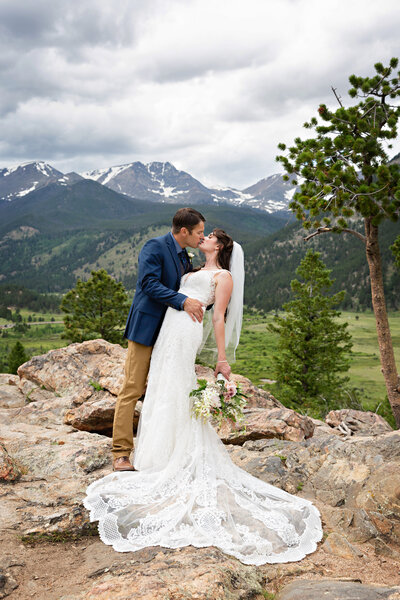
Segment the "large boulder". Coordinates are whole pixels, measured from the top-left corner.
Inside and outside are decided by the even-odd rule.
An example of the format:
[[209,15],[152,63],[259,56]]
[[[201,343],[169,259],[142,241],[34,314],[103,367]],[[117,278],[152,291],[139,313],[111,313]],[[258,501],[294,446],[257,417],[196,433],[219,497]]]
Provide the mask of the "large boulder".
[[[123,380],[123,369],[127,351],[118,344],[112,344],[101,339],[79,343],[72,344],[66,347],[51,351],[44,355],[36,356],[19,367],[18,372],[20,379],[18,386],[21,391],[25,393],[30,392],[30,399],[34,400],[38,389],[52,392],[61,398],[62,416],[65,423],[83,431],[99,432],[111,435],[116,398]],[[137,426],[139,413],[136,409],[133,423]]]
[[218,433],[224,443],[229,444],[242,444],[248,440],[253,440],[271,438],[276,438],[294,441],[298,441],[312,437],[314,430],[314,423],[309,417],[301,415],[290,409],[282,407],[269,409],[263,408],[258,408],[248,409],[244,411],[244,421],[233,423],[226,421],[218,428]]
[[127,351],[117,344],[112,344],[101,339],[97,339],[79,343],[75,343],[63,348],[50,351],[46,354],[34,357],[19,367],[18,372],[19,377],[33,382],[40,387],[62,394],[68,392],[73,393],[75,403],[79,405],[81,396],[90,395],[99,387],[117,396],[123,377],[123,368]]

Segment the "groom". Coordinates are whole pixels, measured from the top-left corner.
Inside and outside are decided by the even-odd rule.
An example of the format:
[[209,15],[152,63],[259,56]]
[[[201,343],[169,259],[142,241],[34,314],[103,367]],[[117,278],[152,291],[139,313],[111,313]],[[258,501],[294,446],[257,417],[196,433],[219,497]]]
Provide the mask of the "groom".
[[125,377],[117,399],[113,428],[113,471],[130,471],[135,470],[129,459],[133,446],[133,418],[136,402],[143,394],[149,369],[152,350],[163,321],[168,306],[178,310],[185,310],[193,320],[202,321],[203,317],[202,303],[177,292],[181,277],[193,269],[186,249],[187,245],[195,249],[204,240],[204,225],[205,219],[201,213],[191,208],[182,208],[174,215],[172,223],[172,231],[163,236],[147,241],[140,252],[138,260],[138,274],[136,290],[128,317],[124,335],[128,340],[128,351],[125,366]]

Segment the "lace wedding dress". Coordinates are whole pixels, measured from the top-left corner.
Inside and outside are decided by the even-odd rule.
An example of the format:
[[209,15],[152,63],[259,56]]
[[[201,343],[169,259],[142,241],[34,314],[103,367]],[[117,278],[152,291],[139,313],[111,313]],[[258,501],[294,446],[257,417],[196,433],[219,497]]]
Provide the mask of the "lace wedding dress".
[[[194,369],[196,354],[202,339],[202,323],[194,322],[186,312],[168,308],[152,354],[147,390],[140,419],[134,459],[137,472],[115,472],[93,483],[88,487],[84,505],[90,512],[91,521],[97,520],[101,540],[120,552],[134,551],[151,546],[174,548],[190,545],[197,547],[214,546],[248,564],[280,563],[299,560],[316,549],[317,542],[323,537],[319,512],[310,501],[292,495],[254,477],[233,464],[225,447],[210,424],[192,418],[190,392],[198,385]],[[216,271],[201,270],[182,277],[180,291],[190,297],[199,299],[207,305],[213,302]]]

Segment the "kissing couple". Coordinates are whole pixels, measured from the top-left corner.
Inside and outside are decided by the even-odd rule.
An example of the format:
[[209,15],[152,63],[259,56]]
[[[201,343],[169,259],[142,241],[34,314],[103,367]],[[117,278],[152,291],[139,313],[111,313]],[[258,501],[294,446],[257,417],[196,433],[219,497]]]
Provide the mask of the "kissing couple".
[[[182,208],[174,215],[171,232],[146,242],[140,253],[136,291],[128,317],[125,333],[128,343],[124,381],[116,403],[113,433],[113,464],[114,472],[92,483],[87,489],[84,505],[90,512],[90,521],[97,521],[101,540],[120,552],[136,551],[149,546],[176,548],[191,545],[197,547],[215,546],[246,564],[261,564],[297,561],[315,550],[323,532],[318,510],[310,501],[290,494],[255,477],[235,465],[211,424],[193,416],[191,391],[197,387],[195,368],[196,354],[207,350],[215,359],[215,374],[220,373],[229,380],[231,370],[228,360],[233,359],[239,340],[243,309],[244,261],[242,248],[223,229],[215,229],[204,238],[205,217],[194,208]],[[129,460],[133,447],[132,423],[135,404],[145,389],[147,377],[147,386],[139,423],[132,465]],[[198,249],[204,254],[205,264],[194,270],[186,250],[187,246]]]

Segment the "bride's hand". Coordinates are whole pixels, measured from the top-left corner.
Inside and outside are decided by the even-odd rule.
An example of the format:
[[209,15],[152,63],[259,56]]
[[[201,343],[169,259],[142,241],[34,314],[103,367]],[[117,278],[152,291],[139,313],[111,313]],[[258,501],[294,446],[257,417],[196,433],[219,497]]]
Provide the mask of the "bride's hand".
[[214,372],[215,377],[217,377],[218,373],[221,373],[225,378],[225,379],[229,380],[231,372],[231,368],[229,364],[226,360],[222,360],[224,361],[218,361]]

